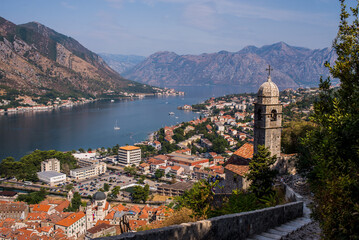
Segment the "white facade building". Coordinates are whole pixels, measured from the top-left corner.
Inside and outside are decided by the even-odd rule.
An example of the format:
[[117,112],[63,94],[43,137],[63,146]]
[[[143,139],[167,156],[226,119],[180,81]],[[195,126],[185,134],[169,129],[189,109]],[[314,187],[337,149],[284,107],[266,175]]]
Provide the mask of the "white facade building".
[[42,162],[41,163],[41,172],[50,171],[60,172],[60,161],[55,158],[51,159],[49,159]]
[[39,172],[37,173],[39,180],[48,184],[51,186],[58,185],[56,184],[64,183],[66,180],[66,174],[61,173],[54,171],[45,171],[43,172]]
[[101,163],[96,164],[81,168],[70,170],[70,176],[78,180],[87,178],[94,177],[106,172],[107,168],[107,166],[106,164],[101,162]]
[[55,228],[58,229],[62,229],[68,237],[74,237],[76,238],[82,235],[86,232],[86,216],[84,212],[75,212],[77,213],[73,213],[67,217],[56,223]]
[[118,163],[122,166],[129,166],[133,165],[133,164],[137,166],[140,164],[141,158],[141,149],[140,147],[132,146],[122,146],[124,147],[120,147],[118,151]]

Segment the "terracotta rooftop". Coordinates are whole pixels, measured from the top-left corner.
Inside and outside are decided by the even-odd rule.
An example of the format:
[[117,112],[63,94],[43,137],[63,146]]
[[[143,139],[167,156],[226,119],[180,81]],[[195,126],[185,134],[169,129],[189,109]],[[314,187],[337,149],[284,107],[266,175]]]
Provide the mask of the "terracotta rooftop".
[[124,147],[120,147],[119,149],[128,151],[140,149],[140,147],[132,146],[122,146]]
[[182,167],[178,166],[172,166],[171,169],[175,171],[177,171]]
[[102,223],[100,224],[95,226],[87,230],[87,232],[92,233],[90,234],[94,234],[102,231],[109,228],[113,227],[113,226],[106,223]]
[[143,226],[144,226],[148,223],[147,222],[146,220],[129,220],[129,223],[131,230],[135,230],[140,227]]
[[59,212],[63,212],[63,210],[69,206],[70,202],[67,200],[63,200],[65,201],[62,201],[59,205],[55,207],[55,210]]
[[51,207],[50,205],[40,204],[35,204],[32,209],[32,212],[47,212],[49,211]]
[[0,211],[6,212],[9,211],[25,211],[26,207],[27,209],[27,204],[26,204],[22,202],[6,202],[1,204],[0,205]]
[[26,219],[30,221],[37,221],[46,219],[48,216],[48,214],[44,212],[39,212],[34,213],[28,213],[27,217]]
[[103,223],[108,224],[110,224],[110,221],[104,220],[98,220],[95,225],[95,226],[99,225]]
[[254,148],[253,144],[245,143],[244,145],[234,152],[234,154],[240,157],[247,159],[251,159],[253,158]]
[[249,166],[247,165],[239,165],[229,164],[224,168],[239,175],[240,176],[244,176],[249,170]]
[[58,225],[64,226],[67,227],[71,226],[73,224],[85,216],[84,212],[77,212],[75,213],[74,213],[62,220],[56,223]]

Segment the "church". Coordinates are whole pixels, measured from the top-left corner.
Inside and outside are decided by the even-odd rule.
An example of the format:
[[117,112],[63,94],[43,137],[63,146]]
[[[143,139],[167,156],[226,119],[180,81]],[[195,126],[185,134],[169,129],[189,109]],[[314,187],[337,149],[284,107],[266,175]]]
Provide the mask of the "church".
[[249,171],[249,163],[258,149],[258,145],[264,145],[271,152],[271,156],[276,156],[277,160],[273,167],[277,168],[281,172],[285,171],[288,163],[288,157],[281,154],[281,142],[282,120],[283,116],[282,109],[282,105],[279,100],[279,90],[276,84],[272,81],[270,73],[272,69],[271,70],[270,65],[268,69],[269,73],[267,79],[259,88],[257,95],[257,100],[254,104],[254,144],[246,143],[235,152],[232,156],[225,164],[225,180],[219,183],[220,187],[216,189],[216,192],[221,193],[230,193],[235,189],[246,189],[249,187],[249,183],[245,178],[246,173]]

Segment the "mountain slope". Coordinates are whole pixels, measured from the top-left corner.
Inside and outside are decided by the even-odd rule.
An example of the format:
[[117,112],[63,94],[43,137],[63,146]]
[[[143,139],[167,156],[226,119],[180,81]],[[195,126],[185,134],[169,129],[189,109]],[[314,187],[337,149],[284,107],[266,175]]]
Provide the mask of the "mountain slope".
[[133,55],[126,55],[114,54],[102,53],[97,54],[113,69],[119,73],[121,74],[122,73],[129,70],[144,60],[145,60],[146,57]]
[[311,86],[317,86],[319,81],[320,75],[329,75],[328,70],[324,66],[325,61],[333,62],[335,59],[335,54],[332,49],[312,50],[304,48],[290,46],[282,42],[276,44],[260,47],[248,46],[239,51],[234,53],[223,51],[216,53],[196,55],[178,55],[172,52],[157,52],[147,58],[132,69],[122,74],[136,81],[159,86],[201,85],[208,84],[235,85],[257,88],[261,83],[265,81],[268,74],[265,70],[269,64],[273,67],[272,78],[281,89],[290,87]]
[[113,70],[97,55],[84,47],[74,39],[59,33],[45,26],[35,22],[20,25],[16,25],[0,17],[0,85],[16,89],[27,94],[38,95],[93,96],[97,96],[109,93],[119,93],[123,91],[136,92],[153,92],[152,88],[148,86],[127,80]]

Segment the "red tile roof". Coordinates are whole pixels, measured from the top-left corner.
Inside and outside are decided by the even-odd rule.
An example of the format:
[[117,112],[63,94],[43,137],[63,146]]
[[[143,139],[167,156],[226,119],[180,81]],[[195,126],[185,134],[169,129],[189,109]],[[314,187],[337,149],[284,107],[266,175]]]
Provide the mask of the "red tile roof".
[[254,148],[253,144],[247,143],[244,144],[244,145],[234,152],[234,154],[238,156],[246,159],[250,159],[253,158]]
[[50,210],[51,206],[52,205],[39,204],[35,204],[32,209],[32,212],[48,212]]
[[73,224],[85,216],[84,212],[77,212],[75,213],[74,213],[62,220],[56,223],[58,225],[64,226],[67,227],[71,226]]
[[55,207],[55,210],[58,212],[63,212],[63,210],[69,206],[70,202],[67,200],[63,200],[65,201],[62,201],[59,205]]
[[129,220],[129,223],[131,230],[135,230],[140,227],[144,226],[148,223],[147,222],[146,220]]
[[247,172],[248,174],[249,168],[249,166],[247,165],[239,165],[229,164],[224,168],[226,169],[237,174],[241,176],[244,176]]

